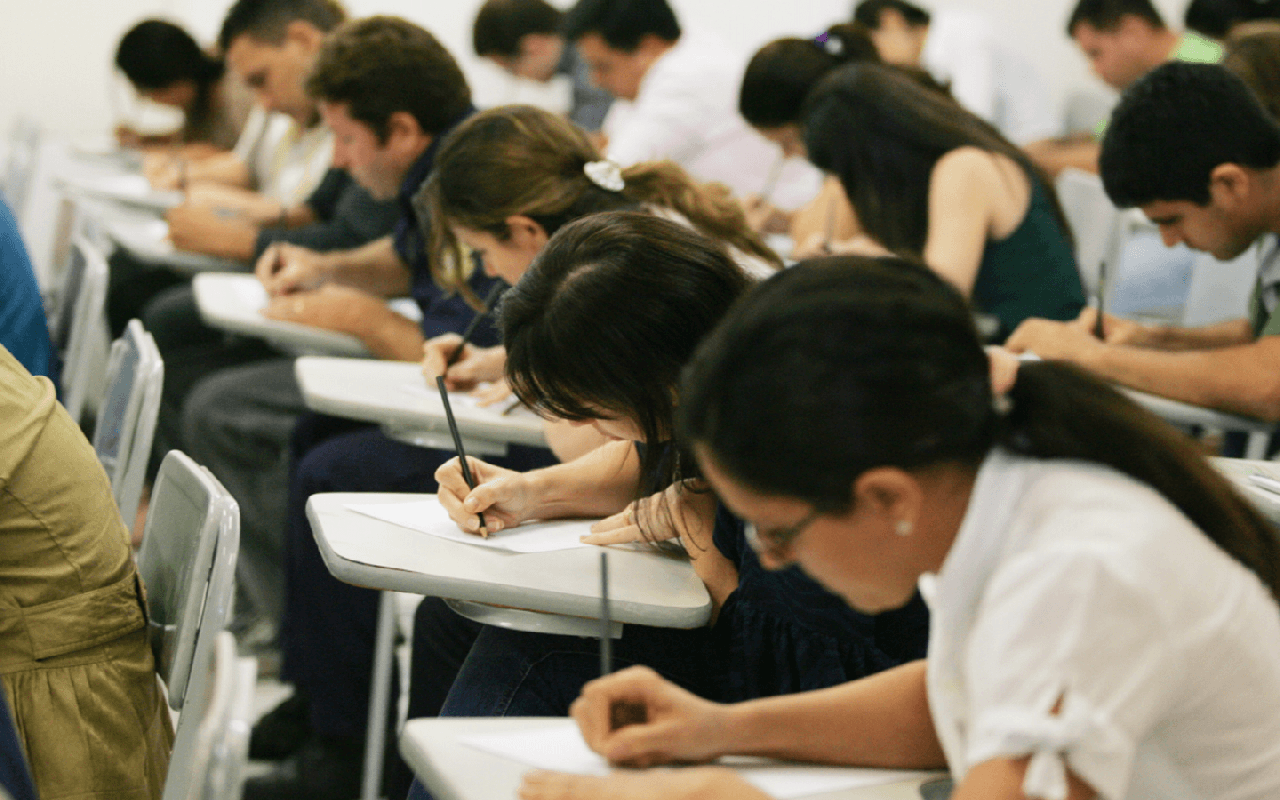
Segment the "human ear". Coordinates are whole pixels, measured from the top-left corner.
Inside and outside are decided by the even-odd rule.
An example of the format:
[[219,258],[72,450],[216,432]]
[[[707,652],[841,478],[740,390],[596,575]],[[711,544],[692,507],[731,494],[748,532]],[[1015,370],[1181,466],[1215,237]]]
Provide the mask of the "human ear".
[[534,252],[540,251],[549,238],[545,229],[540,223],[528,216],[522,215],[511,215],[504,220],[508,230],[508,237],[513,245]]
[[291,42],[300,46],[308,52],[317,52],[325,37],[325,33],[306,21],[300,20],[292,20],[285,28],[285,43]]
[[412,139],[415,145],[419,144],[418,139],[425,135],[415,116],[406,111],[397,111],[391,113],[388,118],[386,127],[388,140],[408,138]]
[[909,531],[919,518],[924,501],[923,489],[915,477],[909,473],[896,467],[882,467],[869,470],[858,476],[853,485],[853,507],[883,522],[886,530],[903,536],[903,522]]
[[1217,166],[1210,173],[1209,187],[1211,203],[1220,207],[1227,208],[1237,207],[1247,199],[1252,187],[1251,176],[1247,170],[1236,164],[1226,163]]

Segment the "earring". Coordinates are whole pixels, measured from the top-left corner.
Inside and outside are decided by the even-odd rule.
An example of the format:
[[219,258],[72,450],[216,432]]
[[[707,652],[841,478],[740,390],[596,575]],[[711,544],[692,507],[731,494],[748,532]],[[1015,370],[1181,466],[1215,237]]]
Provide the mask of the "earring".
[[902,537],[910,536],[913,532],[913,523],[909,520],[905,519],[901,519],[896,522],[894,530],[895,534]]

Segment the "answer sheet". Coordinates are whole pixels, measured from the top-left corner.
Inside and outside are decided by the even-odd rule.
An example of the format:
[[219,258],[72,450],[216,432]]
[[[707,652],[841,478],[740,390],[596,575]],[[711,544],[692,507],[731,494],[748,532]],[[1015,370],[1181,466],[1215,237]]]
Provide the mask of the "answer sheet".
[[592,546],[581,543],[580,537],[588,534],[595,520],[565,520],[526,524],[482,538],[460,530],[434,495],[424,499],[401,503],[369,504],[347,504],[347,509],[412,530],[471,545],[520,553],[537,553]]
[[[775,761],[756,759],[735,758],[721,760],[720,765],[732,767],[739,775],[762,791],[780,800],[788,800],[831,792],[925,778],[934,773],[925,772],[814,766],[810,765],[781,765]],[[589,749],[575,724],[568,721],[558,725],[509,733],[477,734],[459,737],[462,744],[540,769],[577,774],[604,775],[611,771],[604,759]]]

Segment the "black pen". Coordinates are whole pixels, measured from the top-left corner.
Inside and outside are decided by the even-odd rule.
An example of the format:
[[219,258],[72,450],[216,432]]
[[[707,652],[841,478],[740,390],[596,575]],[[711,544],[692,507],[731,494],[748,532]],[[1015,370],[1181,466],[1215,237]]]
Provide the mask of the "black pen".
[[497,280],[484,300],[484,309],[475,315],[463,333],[461,340],[446,362],[445,367],[445,372],[458,361],[466,346],[478,328],[481,321],[491,313],[500,295],[507,288],[505,283]]
[[[600,557],[601,599],[600,622],[600,653],[601,675],[606,677],[612,670],[611,628],[612,624],[609,595],[607,551],[601,551]],[[631,725],[642,724],[648,721],[647,708],[643,703],[621,700],[615,700],[610,703],[609,713],[610,731]]]
[[[460,461],[464,478],[469,488],[474,489],[476,486],[476,482],[469,466],[456,420],[452,410],[444,380],[444,375],[436,377],[437,385],[458,456]],[[482,537],[487,538],[488,534],[487,524],[482,513],[478,512],[479,526]]]
[[1106,290],[1106,277],[1107,267],[1105,259],[1099,263],[1098,283],[1097,306],[1095,323],[1093,332],[1095,337],[1100,341],[1105,341],[1105,329],[1104,325],[1105,307],[1104,299]]

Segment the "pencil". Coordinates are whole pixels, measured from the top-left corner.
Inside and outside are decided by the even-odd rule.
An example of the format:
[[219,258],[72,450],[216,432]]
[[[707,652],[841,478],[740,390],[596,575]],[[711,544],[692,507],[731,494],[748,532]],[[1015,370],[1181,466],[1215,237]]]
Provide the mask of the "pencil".
[[506,287],[505,283],[498,281],[493,286],[484,300],[484,309],[475,315],[463,333],[461,340],[446,362],[445,367],[445,372],[457,362],[465,348],[478,328],[482,320],[491,313],[499,297]]
[[600,556],[601,609],[600,614],[600,664],[602,677],[608,675],[612,670],[611,635],[611,615],[609,597],[608,566],[607,551],[601,550]]
[[[444,375],[436,377],[437,385],[458,456],[460,461],[464,479],[470,489],[476,488],[476,482],[469,466],[456,420],[452,410],[444,380]],[[487,539],[488,533],[487,524],[482,513],[477,513],[481,536]]]
[[1105,328],[1104,324],[1105,308],[1104,300],[1106,288],[1106,275],[1107,267],[1105,259],[1099,263],[1097,306],[1095,323],[1093,332],[1095,337],[1100,341],[1105,341]]

